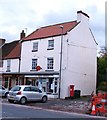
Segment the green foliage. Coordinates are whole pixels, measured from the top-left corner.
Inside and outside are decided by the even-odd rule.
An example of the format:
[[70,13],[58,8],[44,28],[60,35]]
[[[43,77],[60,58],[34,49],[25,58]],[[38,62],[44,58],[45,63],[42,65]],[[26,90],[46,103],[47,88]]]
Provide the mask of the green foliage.
[[[100,52],[101,53],[101,56],[99,58],[97,58],[97,87],[98,87],[98,89],[104,90],[103,91],[107,91],[107,50],[106,49],[105,50],[103,49],[103,51]],[[104,86],[104,84],[103,83],[106,82],[106,85]],[[106,87],[105,87],[106,86]]]
[[101,82],[98,87],[98,91],[99,90],[107,92],[107,82]]

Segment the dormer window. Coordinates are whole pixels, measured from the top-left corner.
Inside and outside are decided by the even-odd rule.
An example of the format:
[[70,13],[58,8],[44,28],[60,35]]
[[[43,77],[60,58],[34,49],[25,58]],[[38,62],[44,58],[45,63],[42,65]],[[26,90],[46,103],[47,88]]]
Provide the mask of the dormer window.
[[32,52],[34,52],[38,51],[38,42],[34,42],[33,44],[33,48]]
[[52,39],[53,40],[48,40],[48,50],[54,49],[54,40]]

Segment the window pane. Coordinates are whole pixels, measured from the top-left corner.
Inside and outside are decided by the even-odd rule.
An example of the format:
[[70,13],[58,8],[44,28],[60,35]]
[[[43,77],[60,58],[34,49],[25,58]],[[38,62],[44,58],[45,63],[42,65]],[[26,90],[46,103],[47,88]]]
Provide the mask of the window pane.
[[37,63],[37,59],[32,59],[32,68],[33,70],[36,69]]
[[47,69],[53,69],[53,66],[54,62],[53,58],[47,58]]
[[48,48],[54,48],[54,40],[49,40],[48,43]]
[[31,91],[36,92],[40,92],[38,91],[40,90],[35,87],[31,87]]
[[20,91],[21,89],[21,87],[17,86],[14,87],[10,90],[13,91]]
[[31,91],[30,87],[25,87],[23,91]]
[[38,50],[38,42],[34,42],[33,45],[33,50]]

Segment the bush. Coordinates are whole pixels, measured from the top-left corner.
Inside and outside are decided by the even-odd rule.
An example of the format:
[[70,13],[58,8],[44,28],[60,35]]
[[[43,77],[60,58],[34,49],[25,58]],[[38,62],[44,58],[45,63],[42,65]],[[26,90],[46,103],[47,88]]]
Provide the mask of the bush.
[[99,90],[106,92],[107,92],[107,82],[101,82],[98,87],[98,91]]

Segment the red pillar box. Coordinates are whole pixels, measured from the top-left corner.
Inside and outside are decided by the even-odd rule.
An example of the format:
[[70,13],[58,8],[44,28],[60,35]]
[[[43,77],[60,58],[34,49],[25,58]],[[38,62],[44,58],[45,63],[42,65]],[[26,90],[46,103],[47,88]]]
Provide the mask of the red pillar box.
[[74,85],[70,85],[70,97],[74,97]]

